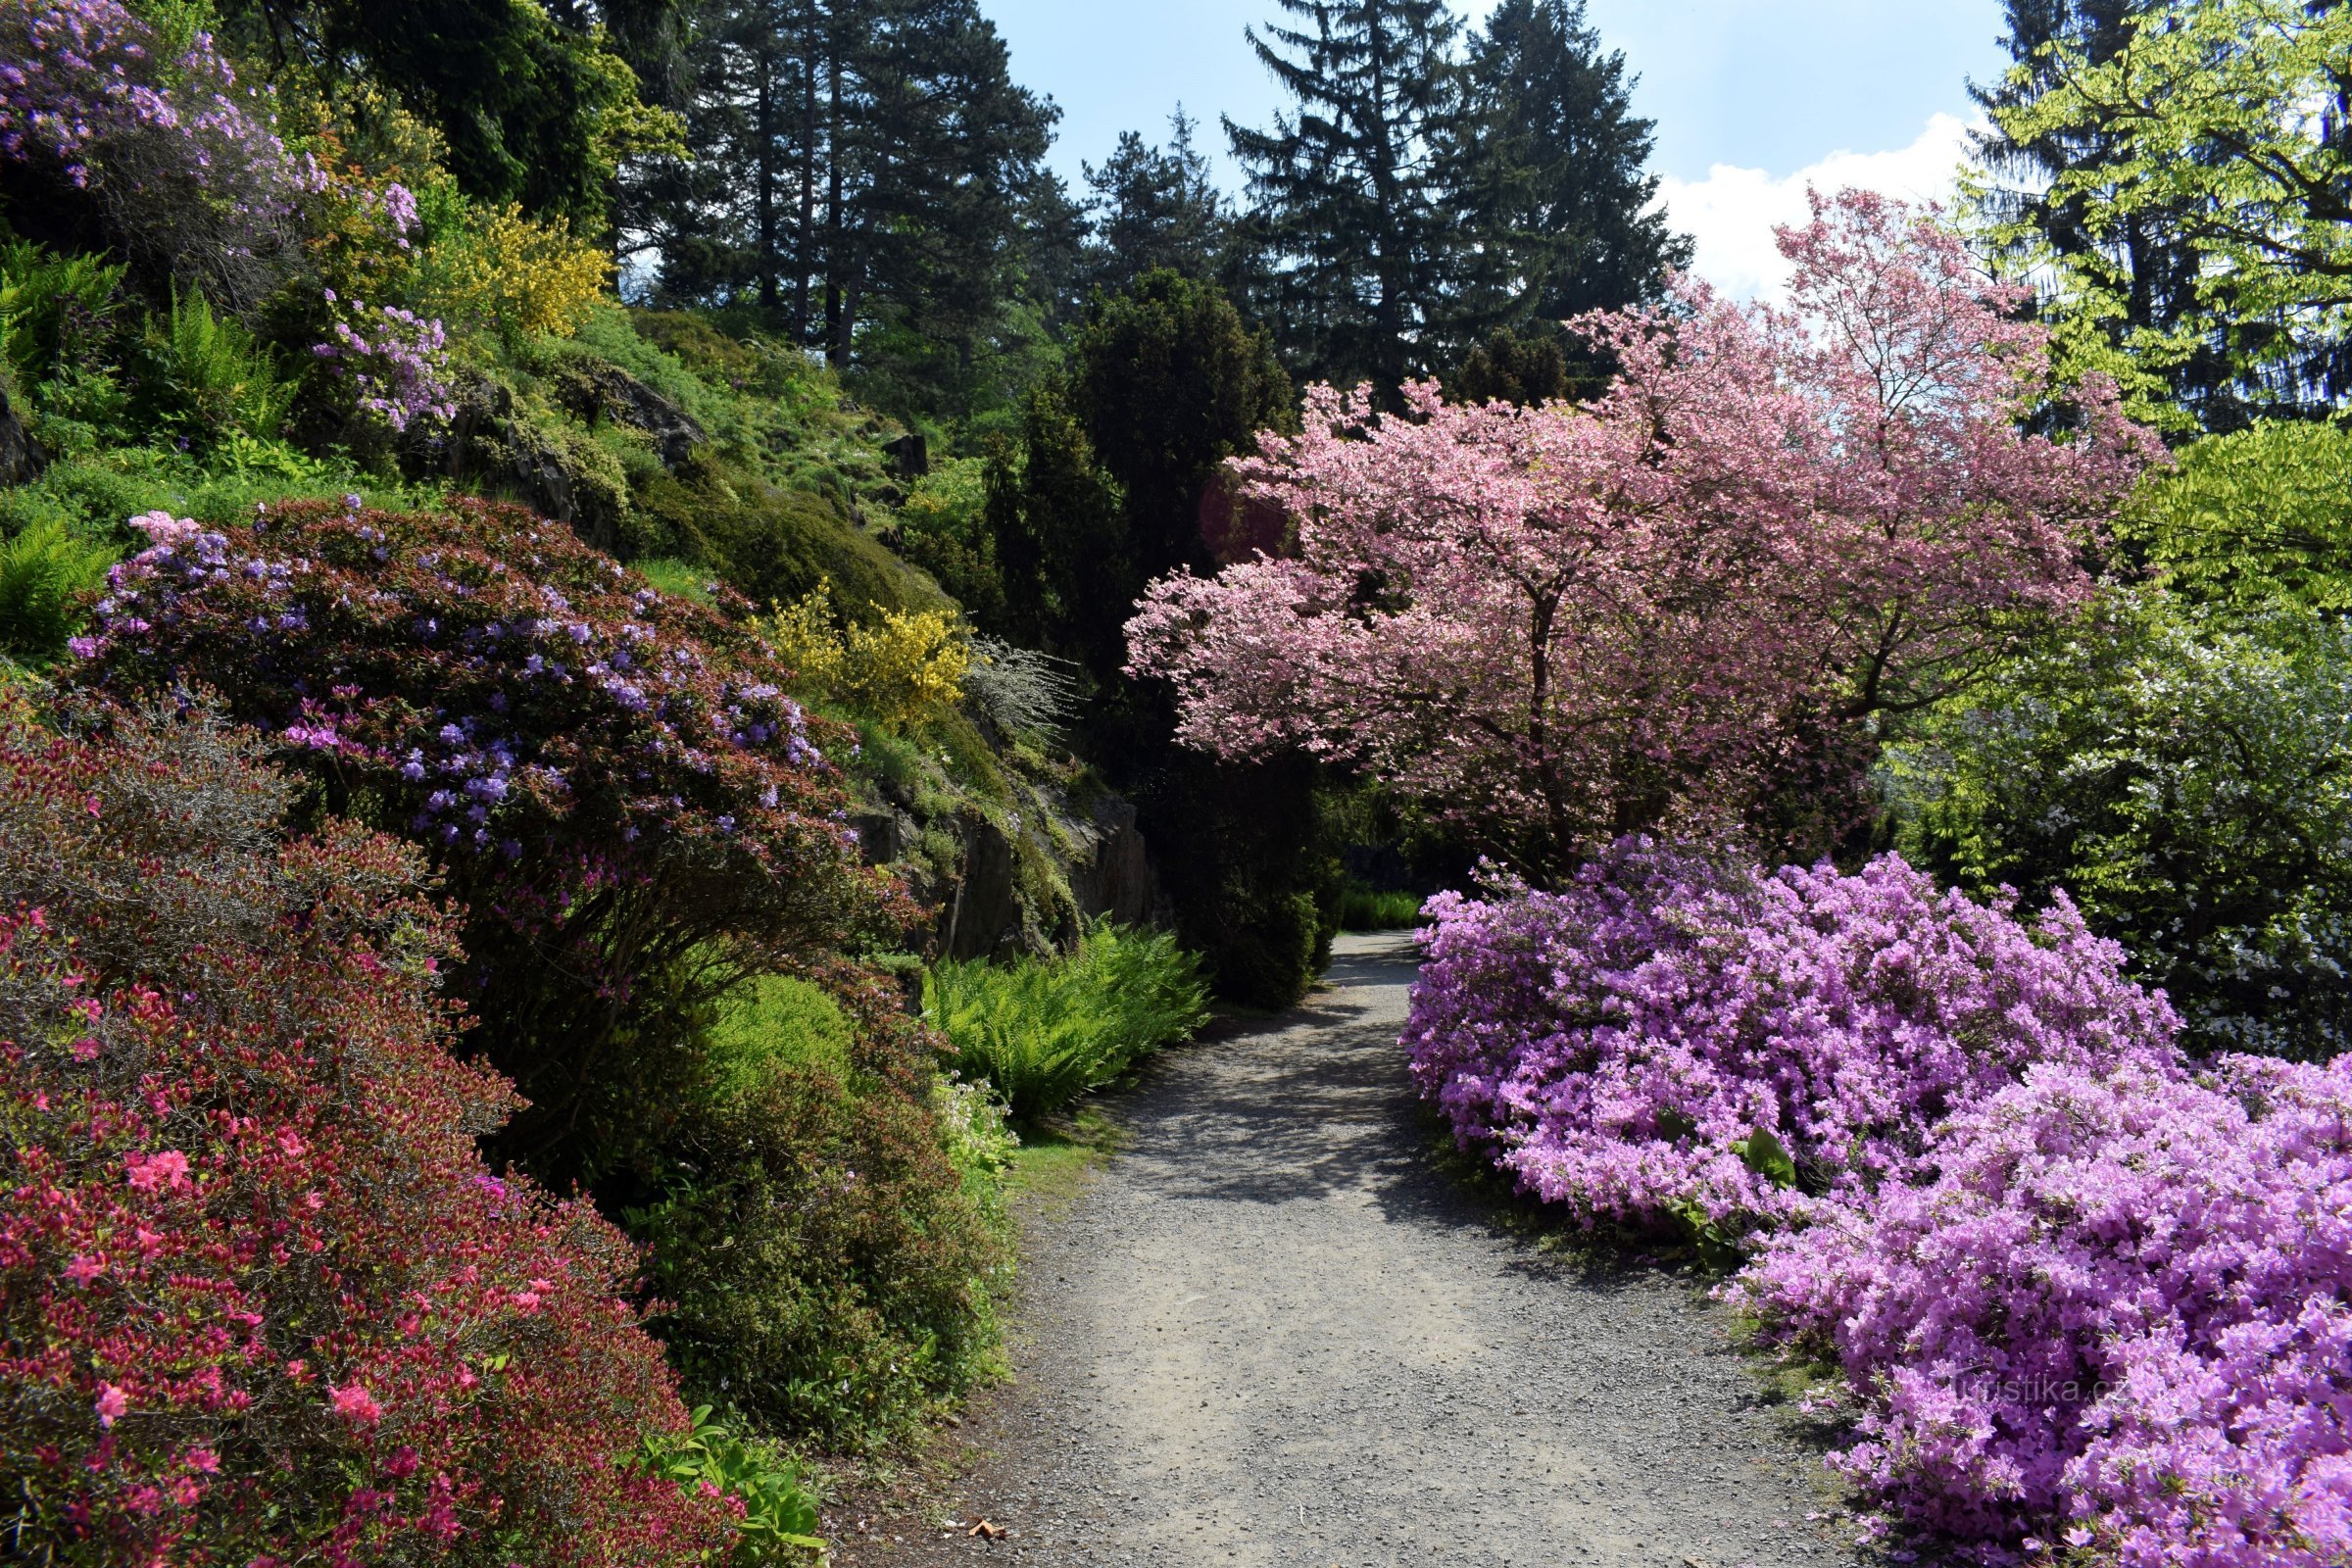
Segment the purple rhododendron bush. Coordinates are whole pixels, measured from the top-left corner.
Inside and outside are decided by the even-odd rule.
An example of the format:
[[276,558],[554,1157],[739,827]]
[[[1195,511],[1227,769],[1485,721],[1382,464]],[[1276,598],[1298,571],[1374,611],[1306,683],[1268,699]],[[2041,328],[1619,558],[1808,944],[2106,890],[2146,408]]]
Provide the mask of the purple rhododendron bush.
[[[155,542],[114,572],[78,653],[77,682],[117,699],[147,702],[190,683],[218,692],[229,714],[271,736],[279,761],[314,783],[326,809],[418,844],[462,911],[466,964],[452,980],[480,1020],[490,1058],[532,1102],[508,1137],[549,1180],[586,1179],[591,1158],[644,1163],[701,1086],[690,1019],[749,976],[783,970],[839,970],[842,952],[897,936],[906,909],[884,875],[861,865],[839,774],[824,754],[856,745],[855,733],[807,714],[782,689],[792,674],[748,625],[749,606],[729,596],[722,613],[660,593],[560,525],[517,507],[456,501],[448,510],[405,514],[365,510],[351,503],[283,505],[222,531],[158,513],[132,520]],[[852,993],[866,977],[833,975]]]
[[1912,1521],[2005,1547],[2062,1543],[2124,1565],[2320,1565],[2352,1561],[2352,1064],[2319,1067],[2233,1055],[2195,1080],[2152,1062],[2103,1072],[2053,1064],[1953,1120],[1933,1143],[1922,1183],[1898,1183],[1772,1240],[1734,1290],[1784,1340],[1836,1360],[1859,1403],[1862,1440],[1838,1462]]
[[1936,1121],[2012,1085],[2031,1063],[2164,1060],[2176,1020],[2169,1006],[2124,978],[2122,950],[2090,935],[2063,902],[2030,924],[2009,907],[1976,905],[1888,856],[1854,876],[1792,867],[1771,876],[1632,839],[1596,858],[1556,893],[1516,890],[1487,901],[1441,895],[1405,1041],[1422,1093],[1445,1107],[1464,1148],[1486,1147],[1526,1191],[1568,1207],[1587,1223],[1683,1221],[1721,1238],[1810,1213],[1821,1195],[1856,1195],[1911,1165]]
[[1553,893],[1511,887],[1432,901],[1425,965],[1405,1038],[1420,1090],[1446,1109],[1460,1141],[1585,1223],[1677,1224],[1706,1243],[1745,1243],[1756,1255],[1729,1290],[1777,1344],[1836,1367],[1858,1439],[1836,1462],[1898,1521],[1946,1534],[1992,1562],[2078,1548],[2091,1561],[2147,1564],[2343,1563],[2352,1539],[2352,1071],[2226,1056],[2196,1078],[2172,1045],[2179,1021],[2160,993],[2143,992],[2063,898],[2035,917],[1945,891],[1893,856],[1854,873],[1790,867],[1772,874],[1639,840],[1620,843]]

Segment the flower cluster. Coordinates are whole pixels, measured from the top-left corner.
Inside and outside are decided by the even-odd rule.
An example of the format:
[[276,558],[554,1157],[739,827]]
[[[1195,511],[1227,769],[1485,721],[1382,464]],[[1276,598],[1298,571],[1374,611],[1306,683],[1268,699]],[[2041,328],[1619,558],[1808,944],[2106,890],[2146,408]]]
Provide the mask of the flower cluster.
[[177,140],[187,161],[225,183],[241,172],[283,195],[293,190],[292,167],[272,127],[267,103],[247,95],[210,34],[198,33],[175,63],[157,60],[154,30],[117,0],[13,0],[0,11],[0,36],[9,46],[0,56],[0,152],[19,159],[41,154],[55,159],[74,185],[84,187],[107,175],[110,154],[125,143],[161,134]]
[[506,1082],[450,1056],[452,1014],[435,990],[450,949],[415,852],[344,824],[311,840],[283,836],[297,786],[260,763],[255,740],[200,710],[150,718],[85,709],[63,737],[22,710],[0,714],[0,1480],[11,1497],[10,1546],[34,1561],[137,1563],[466,1561],[588,1565],[702,1563],[732,1538],[735,1508],[624,1467],[645,1439],[688,1426],[669,1373],[623,1299],[634,1255],[585,1202],[560,1203],[525,1180],[491,1176],[472,1143],[516,1103]]
[[830,697],[858,714],[903,731],[917,726],[958,703],[973,660],[951,616],[937,612],[885,612],[874,626],[846,622],[834,603],[829,582],[821,582],[814,591],[755,623],[792,671],[798,689]]
[[2328,1069],[2233,1055],[2193,1079],[2173,1044],[2180,1023],[2167,1002],[2124,978],[2119,948],[2091,936],[2062,896],[2036,921],[1943,891],[1891,856],[1849,877],[1825,867],[1767,875],[1630,841],[1597,859],[1562,891],[1433,900],[1425,968],[1406,1036],[1422,1092],[1446,1107],[1461,1141],[1587,1222],[1675,1220],[1754,1256],[1729,1290],[1775,1340],[1838,1367],[1859,1437],[1836,1461],[1904,1522],[1956,1537],[1988,1563],[2076,1549],[2132,1568],[2340,1563],[2352,1544],[2352,1062]]
[[[531,1101],[530,1125],[571,1125],[590,1137],[577,1064],[658,989],[680,983],[720,991],[742,973],[807,966],[877,933],[895,938],[904,913],[881,874],[863,867],[830,752],[855,738],[808,715],[782,690],[790,672],[741,621],[662,594],[527,509],[463,502],[442,513],[368,512],[353,499],[269,511],[248,525],[168,539],[123,564],[95,610],[76,674],[79,682],[127,697],[200,683],[220,693],[236,716],[274,737],[284,760],[317,779],[328,806],[427,847],[466,910],[467,992],[505,1067]],[[679,1084],[594,1091],[617,1140],[658,1136]],[[659,1065],[668,1056],[621,1053],[612,1061]]]
[[2006,1549],[2069,1545],[2130,1568],[2316,1568],[2352,1559],[2352,1064],[2326,1069],[2232,1055],[2200,1080],[2146,1062],[2103,1074],[2056,1064],[1956,1118],[1935,1138],[1924,1183],[1898,1184],[1772,1242],[1736,1289],[1777,1335],[1836,1360],[1858,1398],[1861,1441],[1838,1462],[1913,1521]]
[[338,363],[346,370],[358,409],[401,433],[424,418],[447,420],[456,416],[455,392],[450,379],[446,330],[442,322],[395,306],[368,307],[360,300],[343,301],[330,288],[324,298],[343,315],[332,324],[333,339],[312,347],[317,359]]
[[192,270],[222,289],[228,303],[251,304],[270,274],[263,256],[285,243],[285,231],[307,189],[307,172],[278,138],[268,94],[246,89],[209,33],[200,32],[172,59],[152,26],[116,0],[7,0],[0,4],[0,156],[46,164],[73,187],[94,195],[122,241],[184,273]]
[[2176,1022],[2168,1006],[2123,978],[2121,950],[2090,935],[2063,902],[2029,926],[2008,906],[1976,905],[1888,857],[1853,876],[1792,867],[1766,877],[1629,840],[1592,862],[1559,893],[1517,892],[1482,902],[1445,894],[1431,904],[1428,955],[1405,1038],[1420,1090],[1445,1107],[1464,1147],[1487,1147],[1525,1189],[1568,1206],[1587,1222],[1682,1220],[1722,1237],[1810,1212],[1816,1196],[1864,1192],[1908,1167],[1935,1122],[2012,1084],[2029,1064],[2059,1060],[2091,1066],[2165,1054]]

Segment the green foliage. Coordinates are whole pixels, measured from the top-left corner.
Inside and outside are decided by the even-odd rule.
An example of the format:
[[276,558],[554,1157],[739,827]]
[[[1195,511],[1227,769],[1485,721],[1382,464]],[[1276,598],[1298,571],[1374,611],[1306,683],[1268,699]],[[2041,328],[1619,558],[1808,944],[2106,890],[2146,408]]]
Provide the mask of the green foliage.
[[53,452],[84,453],[120,433],[129,409],[120,366],[123,354],[124,305],[122,289],[127,269],[89,255],[53,256],[28,242],[14,242],[0,249],[0,366],[27,404],[33,435]]
[[62,524],[45,518],[0,543],[0,653],[36,664],[50,662],[64,653],[66,641],[79,626],[77,597],[100,586],[116,555],[105,546],[73,536]]
[[87,253],[54,257],[28,242],[17,241],[0,248],[0,356],[19,384],[28,388],[104,351],[122,302],[122,287],[127,269]]
[[2053,282],[2063,344],[2082,367],[2112,371],[2150,413],[2178,427],[2230,428],[2263,412],[2325,410],[2352,387],[2344,357],[2352,311],[2352,235],[2337,193],[2352,172],[2352,147],[2334,126],[2344,59],[2352,44],[2352,11],[2294,0],[2153,0],[2060,27],[1985,103],[2004,146],[2023,150],[2028,190],[1978,192],[1989,241]]
[[0,533],[12,533],[45,520],[60,523],[75,536],[126,545],[141,543],[123,524],[128,517],[159,509],[219,527],[251,519],[258,504],[331,499],[358,492],[370,503],[416,508],[438,498],[429,490],[375,481],[341,466],[312,459],[282,444],[234,435],[201,460],[167,449],[122,446],[52,465],[30,484],[0,490]]
[[1523,327],[1659,297],[1668,271],[1690,266],[1690,241],[1672,232],[1654,201],[1658,179],[1646,172],[1654,122],[1636,117],[1624,55],[1605,51],[1579,0],[1500,0],[1467,53],[1458,204],[1469,213],[1478,243],[1463,247],[1467,273],[1451,311],[1455,332],[1491,323]]
[[1234,155],[1248,172],[1253,203],[1247,226],[1279,261],[1260,317],[1277,324],[1289,362],[1313,378],[1348,384],[1363,378],[1392,390],[1419,364],[1449,312],[1446,289],[1454,265],[1453,189],[1437,150],[1455,138],[1460,119],[1455,43],[1462,25],[1443,0],[1277,0],[1286,17],[1250,36],[1256,58],[1295,103],[1266,130],[1230,126]]
[[769,1069],[777,1064],[822,1068],[844,1073],[850,1070],[855,1041],[855,1029],[837,1002],[818,985],[789,976],[769,975],[756,977],[727,999],[705,1044],[710,1062],[710,1092],[723,1102],[737,1102],[754,1090]]
[[715,583],[710,570],[687,562],[667,558],[635,563],[635,567],[647,580],[663,593],[709,607],[714,603],[712,592]]
[[296,385],[280,376],[272,357],[238,320],[217,317],[201,293],[174,289],[168,318],[151,323],[149,351],[159,370],[146,394],[155,406],[156,423],[198,449],[209,450],[232,435],[241,434],[256,442],[269,442],[278,435],[295,395]]
[[939,963],[925,980],[925,1015],[946,1035],[964,1070],[987,1079],[1019,1120],[1032,1121],[1060,1109],[1083,1093],[1115,1079],[1146,1054],[1190,1037],[1207,1018],[1205,986],[1198,959],[1166,933],[1120,928],[1103,919],[1086,928],[1075,956],[1004,965],[977,961]]
[[529,0],[412,0],[393,6],[359,0],[220,0],[219,9],[250,60],[270,63],[280,76],[317,79],[332,94],[370,84],[397,99],[440,133],[447,167],[467,195],[482,202],[518,202],[528,213],[568,218],[586,228],[602,228],[616,159],[635,145],[662,140],[663,127],[644,110],[633,74],[600,32],[559,24],[552,9]]
[[953,1155],[919,1040],[872,1031],[860,1035],[842,1063],[807,998],[767,995],[733,1027],[750,1031],[758,1018],[777,1026],[725,1047],[727,1090],[687,1116],[673,1145],[679,1173],[669,1192],[626,1215],[632,1232],[651,1246],[651,1284],[668,1307],[652,1323],[691,1390],[727,1398],[763,1432],[804,1438],[836,1450],[869,1450],[905,1438],[932,1411],[993,1370],[996,1328],[991,1299],[1009,1269],[1009,1253],[995,1215],[1002,1209]]
[[1900,850],[1981,898],[2012,886],[2031,906],[2065,888],[2095,930],[2124,943],[2142,981],[2165,989],[2185,1018],[2187,1045],[2323,1059],[2345,1050],[2352,1027],[2352,629],[2290,606],[2242,614],[2183,608],[2155,593],[2122,595],[2011,668],[1991,687],[1934,715],[1918,736],[1890,751],[1883,770]]
[[2337,614],[2352,610],[2352,430],[2332,424],[2270,420],[2232,434],[2205,438],[2180,451],[2177,467],[2151,472],[2116,527],[2120,540],[2174,592],[2191,600],[2256,609],[2279,600]]
[[998,563],[995,537],[987,525],[988,463],[980,458],[953,459],[934,467],[913,486],[898,514],[893,546],[910,563],[931,573],[933,579],[980,625],[1002,626],[1005,622],[1008,607],[1004,583]]
[[1416,895],[1400,892],[1375,892],[1360,885],[1350,885],[1342,892],[1338,906],[1338,923],[1342,929],[1356,932],[1378,932],[1410,929],[1418,925],[1422,899]]
[[691,1491],[709,1486],[743,1504],[737,1543],[729,1561],[732,1568],[778,1568],[821,1562],[825,1543],[817,1536],[819,1499],[803,1467],[770,1443],[744,1434],[713,1418],[711,1405],[694,1409],[689,1433],[647,1437],[636,1458],[644,1472]]

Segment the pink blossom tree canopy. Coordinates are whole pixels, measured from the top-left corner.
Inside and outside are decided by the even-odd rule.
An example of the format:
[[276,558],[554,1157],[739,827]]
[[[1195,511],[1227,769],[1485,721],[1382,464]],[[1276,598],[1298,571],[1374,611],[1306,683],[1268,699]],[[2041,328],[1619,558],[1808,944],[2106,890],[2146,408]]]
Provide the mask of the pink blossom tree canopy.
[[1734,304],[1684,278],[1668,308],[1592,314],[1569,324],[1619,367],[1614,388],[1590,406],[1447,406],[1434,383],[1407,384],[1403,414],[1376,414],[1370,391],[1310,390],[1303,435],[1261,437],[1259,456],[1234,464],[1247,493],[1284,509],[1296,536],[1282,555],[1154,583],[1129,626],[1132,672],[1173,682],[1186,743],[1233,759],[1294,747],[1363,767],[1535,873],[1623,833],[1695,812],[1793,844],[1839,824],[1791,813],[1790,801],[1835,802],[1859,773],[1871,716],[1933,702],[1998,651],[2021,623],[2077,602],[2090,586],[2080,557],[2158,447],[2098,381],[2057,395],[2041,328],[2017,318],[2022,292],[1986,283],[1958,239],[1926,215],[1870,193],[1843,192],[1780,238],[1796,270],[1787,308]]

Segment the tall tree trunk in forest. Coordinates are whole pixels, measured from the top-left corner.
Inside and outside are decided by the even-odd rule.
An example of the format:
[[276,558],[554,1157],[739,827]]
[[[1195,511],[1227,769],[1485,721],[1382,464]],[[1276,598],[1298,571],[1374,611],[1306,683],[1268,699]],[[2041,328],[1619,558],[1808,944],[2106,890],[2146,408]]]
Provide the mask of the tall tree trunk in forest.
[[815,262],[815,201],[818,156],[818,112],[817,77],[821,34],[816,0],[806,0],[802,8],[801,134],[798,218],[793,313],[794,341],[805,346],[808,340],[811,279]]
[[757,86],[756,129],[757,141],[757,214],[759,256],[758,278],[760,304],[772,312],[779,303],[777,271],[781,258],[776,214],[777,152],[774,94],[775,54],[773,37],[761,42],[756,57]]

